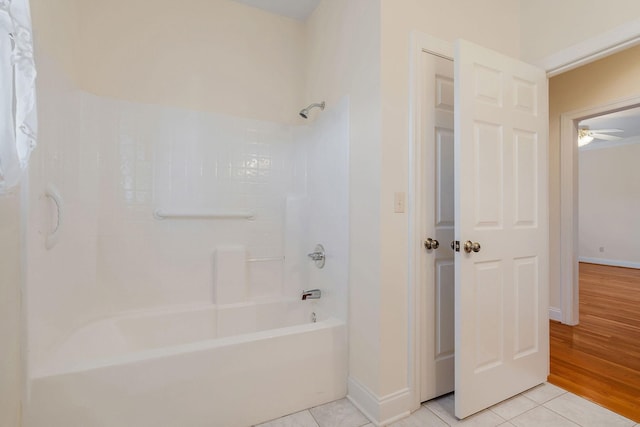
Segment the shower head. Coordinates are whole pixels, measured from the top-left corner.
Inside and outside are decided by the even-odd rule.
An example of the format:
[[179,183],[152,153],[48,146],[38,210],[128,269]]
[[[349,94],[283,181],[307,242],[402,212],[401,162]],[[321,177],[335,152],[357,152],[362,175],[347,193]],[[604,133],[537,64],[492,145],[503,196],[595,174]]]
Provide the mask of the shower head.
[[307,119],[310,110],[316,107],[318,107],[322,110],[324,110],[325,106],[325,102],[324,101],[320,103],[314,103],[303,109],[299,112],[299,114],[302,118]]

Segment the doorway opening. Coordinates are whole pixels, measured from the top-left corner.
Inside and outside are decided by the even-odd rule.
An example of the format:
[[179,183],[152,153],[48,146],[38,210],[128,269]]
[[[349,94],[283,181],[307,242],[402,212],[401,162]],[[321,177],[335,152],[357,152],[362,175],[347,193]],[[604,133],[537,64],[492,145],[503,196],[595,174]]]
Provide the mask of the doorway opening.
[[[632,109],[640,108],[640,97],[633,97],[598,106],[565,113],[561,115],[560,152],[560,210],[561,214],[560,233],[560,273],[561,295],[561,315],[554,319],[568,325],[577,325],[579,321],[579,211],[579,152],[578,141],[580,133],[580,123],[590,123],[589,120],[611,114],[615,114]],[[598,250],[602,245],[597,245]]]
[[640,228],[637,221],[637,213],[640,209],[640,170],[637,166],[640,155],[640,108],[636,107],[583,120],[578,123],[578,224],[578,262],[633,268],[640,268]]
[[570,326],[552,322],[550,326],[551,338],[551,363],[550,382],[574,393],[588,398],[607,408],[636,421],[640,421],[640,413],[636,403],[639,393],[640,366],[635,356],[640,350],[637,338],[640,333],[640,313],[637,308],[640,301],[640,250],[633,236],[640,233],[637,221],[637,212],[640,207],[640,173],[636,165],[640,155],[640,109],[637,105],[637,99],[629,99],[616,104],[613,109],[606,105],[599,108],[600,112],[586,110],[575,115],[584,114],[583,118],[577,117],[572,121],[577,130],[574,140],[563,139],[561,143],[577,145],[575,164],[576,184],[575,218],[577,231],[574,251],[576,269],[575,286],[575,323]]

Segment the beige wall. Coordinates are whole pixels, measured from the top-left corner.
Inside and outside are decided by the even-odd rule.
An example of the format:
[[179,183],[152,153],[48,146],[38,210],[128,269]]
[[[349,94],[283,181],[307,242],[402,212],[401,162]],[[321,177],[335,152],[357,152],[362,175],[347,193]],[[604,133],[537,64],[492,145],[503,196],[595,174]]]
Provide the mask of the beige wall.
[[298,122],[297,112],[302,108],[304,24],[298,21],[268,13],[228,0],[188,0],[184,1],[158,0],[153,2],[153,10],[150,14],[148,0],[118,0],[107,2],[96,0],[31,0],[34,32],[38,42],[38,50],[53,58],[81,89],[98,95],[143,103],[165,105],[287,123]]
[[579,246],[578,255],[589,260],[622,265],[640,267],[640,222],[637,217],[640,210],[640,169],[637,165],[640,161],[640,143],[623,145],[613,145],[608,148],[582,150],[579,154]]
[[561,307],[560,266],[559,262],[560,236],[560,116],[564,113],[598,106],[622,99],[640,95],[640,47],[635,47],[552,78],[549,83],[550,112],[549,129],[550,151],[550,269],[551,280],[550,287],[550,307],[555,308]]
[[528,62],[535,63],[557,52],[583,41],[610,31],[620,26],[631,23],[640,24],[640,3],[636,0],[610,0],[606,1],[598,0],[520,0],[521,10],[521,41],[522,59]]
[[[33,31],[36,44],[36,53],[43,52],[55,59],[59,66],[74,80],[78,80],[76,59],[77,55],[77,44],[80,37],[79,30],[78,0],[30,0]],[[36,54],[36,67],[40,58]]]
[[21,254],[22,250],[20,232],[20,199],[16,194],[0,196],[0,426],[14,427],[19,425],[20,416],[21,382],[20,334],[21,328],[20,290],[21,286]]
[[229,0],[155,0],[150,10],[150,0],[86,0],[79,3],[80,37],[77,42],[77,65],[80,87],[95,94],[138,102],[164,105],[288,123],[298,119],[297,113],[302,107],[301,96],[303,77],[303,23],[271,14]]

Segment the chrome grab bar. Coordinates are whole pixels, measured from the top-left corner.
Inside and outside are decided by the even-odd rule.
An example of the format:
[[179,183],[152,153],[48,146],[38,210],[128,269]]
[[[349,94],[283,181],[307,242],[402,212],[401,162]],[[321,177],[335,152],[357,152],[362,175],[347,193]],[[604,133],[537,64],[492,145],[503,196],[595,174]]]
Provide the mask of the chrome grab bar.
[[155,219],[160,220],[171,218],[176,219],[245,219],[250,220],[254,219],[255,215],[253,212],[241,210],[227,210],[195,211],[192,212],[188,211],[167,211],[160,209],[155,209],[153,215]]
[[260,258],[260,257],[246,259],[246,262],[250,263],[259,262],[269,262],[278,261],[282,261],[286,260],[284,256],[278,256],[276,257],[264,257]]
[[45,248],[48,250],[52,249],[58,242],[60,232],[64,219],[64,208],[65,208],[63,200],[55,184],[49,183],[45,189],[44,194],[45,197],[49,197],[54,203],[56,207],[57,215],[56,223],[54,229],[45,237]]

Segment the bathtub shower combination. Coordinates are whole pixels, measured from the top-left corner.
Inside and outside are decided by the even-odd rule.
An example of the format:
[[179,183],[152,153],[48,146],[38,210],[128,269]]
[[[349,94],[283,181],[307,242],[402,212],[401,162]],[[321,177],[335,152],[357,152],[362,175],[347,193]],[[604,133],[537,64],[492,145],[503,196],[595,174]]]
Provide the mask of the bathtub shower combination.
[[348,99],[332,105],[312,104],[299,115],[318,114],[315,123],[296,126],[101,98],[75,89],[54,66],[41,57],[39,90],[42,150],[36,152],[30,175],[27,277],[27,378],[25,421],[26,426],[249,426],[346,396],[347,360],[347,314],[348,216],[347,207]]
[[[80,329],[58,348],[42,371],[33,375],[31,386],[31,404],[35,409],[31,423],[36,426],[248,426],[344,396],[346,372],[346,330],[344,322],[334,317],[311,322],[311,309],[298,301],[235,305],[217,309],[211,306],[152,311],[121,315],[95,322]],[[247,326],[242,333],[235,335],[238,322],[253,323],[254,329]]]

